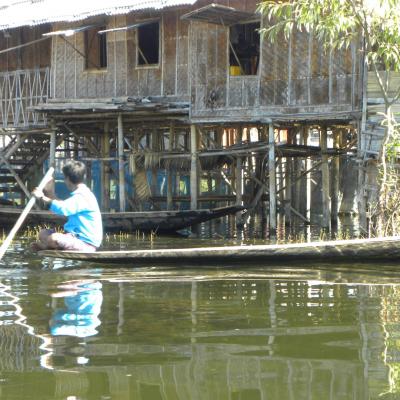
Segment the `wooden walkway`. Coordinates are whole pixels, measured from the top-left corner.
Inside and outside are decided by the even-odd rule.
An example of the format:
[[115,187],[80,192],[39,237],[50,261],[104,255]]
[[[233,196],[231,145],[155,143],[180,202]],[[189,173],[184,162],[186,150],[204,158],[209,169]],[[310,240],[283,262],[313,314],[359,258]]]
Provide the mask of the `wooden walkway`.
[[373,262],[387,260],[400,260],[400,237],[387,237],[385,238],[361,239],[317,242],[290,244],[266,245],[232,246],[189,248],[121,251],[101,251],[90,253],[67,251],[49,250],[38,252],[43,256],[75,260],[125,264],[132,265],[147,263],[174,263],[178,266],[191,264],[195,265],[204,262],[214,264],[235,263],[247,261],[256,261],[265,264],[272,262],[289,262],[294,263],[308,261],[339,262],[343,261],[364,262]]

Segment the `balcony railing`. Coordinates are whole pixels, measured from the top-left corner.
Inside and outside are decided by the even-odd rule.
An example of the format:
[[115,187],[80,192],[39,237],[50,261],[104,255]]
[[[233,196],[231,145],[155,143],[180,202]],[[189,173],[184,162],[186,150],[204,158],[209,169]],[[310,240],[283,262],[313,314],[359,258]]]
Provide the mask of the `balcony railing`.
[[42,126],[46,126],[46,117],[42,114],[33,112],[30,108],[40,103],[46,102],[49,96],[50,86],[50,68],[42,68],[44,69],[24,70],[19,70],[0,73],[0,128],[14,128]]

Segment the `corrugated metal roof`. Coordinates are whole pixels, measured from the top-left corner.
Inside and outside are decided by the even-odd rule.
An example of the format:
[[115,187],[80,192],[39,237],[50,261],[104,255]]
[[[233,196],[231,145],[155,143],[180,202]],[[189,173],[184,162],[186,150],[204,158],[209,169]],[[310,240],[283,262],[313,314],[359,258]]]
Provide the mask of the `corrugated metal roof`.
[[108,15],[125,14],[137,10],[153,9],[158,10],[169,7],[194,4],[198,0],[24,0],[0,0],[0,30],[8,29],[23,26],[39,25],[39,24],[63,21],[77,21],[92,16],[104,14]]

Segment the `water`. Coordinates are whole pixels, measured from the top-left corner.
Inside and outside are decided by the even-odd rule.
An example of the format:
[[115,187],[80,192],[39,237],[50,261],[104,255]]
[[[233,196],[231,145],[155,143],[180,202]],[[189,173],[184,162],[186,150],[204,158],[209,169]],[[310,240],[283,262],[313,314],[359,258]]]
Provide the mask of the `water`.
[[[348,264],[344,265],[305,264],[281,266],[244,265],[240,268],[226,265],[219,268],[193,265],[116,267],[43,259],[27,251],[27,240],[19,240],[6,256],[0,274],[0,400],[94,399],[227,399],[231,400],[276,399],[400,399],[400,280],[397,265]],[[193,239],[140,237],[133,240],[110,238],[109,248],[178,246],[211,243]],[[229,242],[213,240],[211,244],[225,244]]]

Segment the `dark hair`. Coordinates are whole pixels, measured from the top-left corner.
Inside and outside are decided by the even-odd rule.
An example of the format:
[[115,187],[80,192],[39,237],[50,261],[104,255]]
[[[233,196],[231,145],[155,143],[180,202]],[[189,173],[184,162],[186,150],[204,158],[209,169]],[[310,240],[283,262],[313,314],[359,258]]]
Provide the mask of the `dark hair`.
[[70,181],[74,184],[78,184],[83,182],[85,177],[86,169],[85,164],[80,161],[70,160],[72,161],[69,161],[63,166],[62,171],[65,177],[68,177]]

